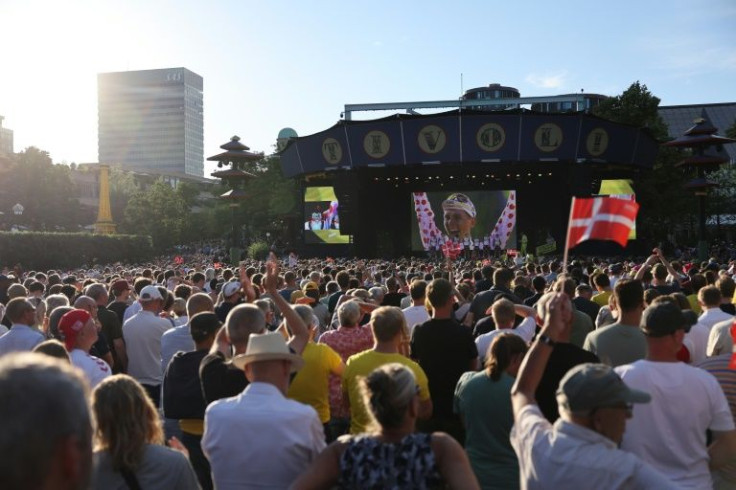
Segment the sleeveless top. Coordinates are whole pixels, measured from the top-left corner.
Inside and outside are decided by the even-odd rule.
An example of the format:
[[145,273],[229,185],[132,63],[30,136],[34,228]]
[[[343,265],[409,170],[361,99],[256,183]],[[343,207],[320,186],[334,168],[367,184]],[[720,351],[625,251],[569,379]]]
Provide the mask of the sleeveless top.
[[399,443],[385,443],[367,435],[361,435],[350,438],[340,460],[340,475],[338,484],[340,488],[361,489],[424,489],[443,488],[443,481],[439,473],[431,446],[431,434],[416,433],[405,436]]

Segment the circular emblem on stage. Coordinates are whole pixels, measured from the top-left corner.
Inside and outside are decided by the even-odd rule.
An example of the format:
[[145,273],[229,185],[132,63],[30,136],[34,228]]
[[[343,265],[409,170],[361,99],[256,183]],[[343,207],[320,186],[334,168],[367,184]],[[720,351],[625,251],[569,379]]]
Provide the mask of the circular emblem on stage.
[[545,123],[535,130],[534,142],[538,149],[545,152],[552,152],[557,150],[561,145],[563,138],[563,133],[561,129],[558,125],[551,123]]
[[322,144],[322,152],[323,156],[327,163],[332,165],[337,164],[341,161],[343,154],[342,148],[340,144],[336,139],[332,138],[326,138]]
[[489,152],[494,152],[502,148],[505,142],[505,131],[501,125],[493,123],[489,123],[480,127],[476,135],[476,140],[479,147],[483,150]]
[[372,158],[379,159],[385,157],[388,153],[390,149],[390,140],[387,134],[381,131],[374,130],[367,133],[363,141],[363,146],[366,154]]
[[590,132],[586,140],[586,147],[589,154],[593,156],[600,156],[607,150],[609,139],[607,131],[602,128],[596,128]]
[[421,150],[425,152],[425,153],[434,154],[438,153],[443,150],[446,145],[447,140],[445,130],[435,125],[427,125],[420,130],[418,136],[418,144]]

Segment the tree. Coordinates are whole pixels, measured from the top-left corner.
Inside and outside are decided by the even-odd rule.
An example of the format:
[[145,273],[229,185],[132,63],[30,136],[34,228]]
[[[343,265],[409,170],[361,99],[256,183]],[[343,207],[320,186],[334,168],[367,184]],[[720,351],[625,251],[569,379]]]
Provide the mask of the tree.
[[[282,223],[298,215],[299,189],[295,180],[285,178],[281,171],[280,158],[275,154],[247,164],[245,170],[256,176],[246,182],[244,189],[248,197],[239,205],[236,211],[236,221],[245,228],[246,241],[265,237],[266,232],[277,234],[285,234],[286,230]],[[218,216],[226,218],[227,225],[225,229],[230,230],[230,211],[220,210]],[[223,181],[220,194],[228,188],[228,184]]]
[[[668,236],[692,221],[690,218],[697,209],[692,193],[683,189],[684,184],[690,177],[687,169],[674,166],[684,157],[679,151],[661,146],[651,171],[644,172],[634,179],[634,187],[640,208],[637,229],[639,238],[652,243],[666,240]],[[661,144],[669,139],[668,129],[658,113],[659,98],[655,97],[644,84],[637,81],[621,94],[603,101],[593,111],[594,115],[616,122],[648,129]]]
[[736,139],[736,120],[734,120],[734,123],[730,127],[726,129],[725,135],[730,138]]
[[151,236],[155,249],[162,250],[181,242],[182,235],[189,210],[182,196],[160,177],[153,185],[144,191],[139,190],[131,197],[125,209],[125,220],[122,227],[127,233],[147,235]]
[[[0,208],[6,217],[20,225],[26,226],[39,231],[78,230],[80,215],[80,207],[76,198],[78,194],[75,186],[71,179],[70,168],[65,165],[54,165],[48,153],[34,147],[29,147],[23,151],[12,156],[8,167],[0,180]],[[10,208],[18,202],[24,207],[23,214],[17,218],[11,214]]]

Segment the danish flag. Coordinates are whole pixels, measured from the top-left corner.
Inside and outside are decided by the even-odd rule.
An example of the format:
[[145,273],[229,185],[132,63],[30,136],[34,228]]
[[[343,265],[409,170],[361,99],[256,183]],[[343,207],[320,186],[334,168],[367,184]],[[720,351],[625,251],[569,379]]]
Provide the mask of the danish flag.
[[636,201],[611,197],[595,197],[593,198],[573,198],[568,231],[568,248],[572,248],[584,241],[592,239],[605,240],[612,240],[625,247],[627,243],[630,231],[635,225],[635,220],[639,207]]

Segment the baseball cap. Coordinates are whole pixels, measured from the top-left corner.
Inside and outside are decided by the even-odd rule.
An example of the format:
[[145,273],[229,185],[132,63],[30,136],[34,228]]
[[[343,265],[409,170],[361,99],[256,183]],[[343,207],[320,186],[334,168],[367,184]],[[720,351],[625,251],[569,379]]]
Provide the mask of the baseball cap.
[[617,405],[637,403],[648,403],[652,397],[646,392],[629,388],[615,371],[609,366],[602,364],[585,363],[574,367],[567,372],[560,382],[556,395],[559,406],[571,413],[585,413],[597,408],[612,407]]
[[215,313],[209,312],[202,312],[193,316],[190,320],[190,332],[192,337],[195,342],[199,342],[205,340],[210,335],[216,332],[220,328],[222,324]]
[[139,301],[146,302],[154,300],[162,300],[163,298],[157,286],[149,285],[144,287],[141,291],[139,295]]
[[678,330],[685,329],[689,321],[684,316],[682,311],[678,306],[673,303],[667,302],[652,304],[644,310],[641,318],[640,327],[645,334],[652,337],[662,337],[673,334]]
[[232,281],[225,284],[224,285],[222,290],[223,294],[224,297],[228,297],[231,296],[237,292],[241,287],[241,283],[236,281]]
[[308,281],[303,285],[302,290],[304,292],[311,289],[312,290],[319,290],[319,286],[313,281]]
[[68,351],[72,350],[76,342],[77,335],[84,327],[91,317],[90,313],[81,309],[73,309],[62,316],[58,324],[58,331]]

